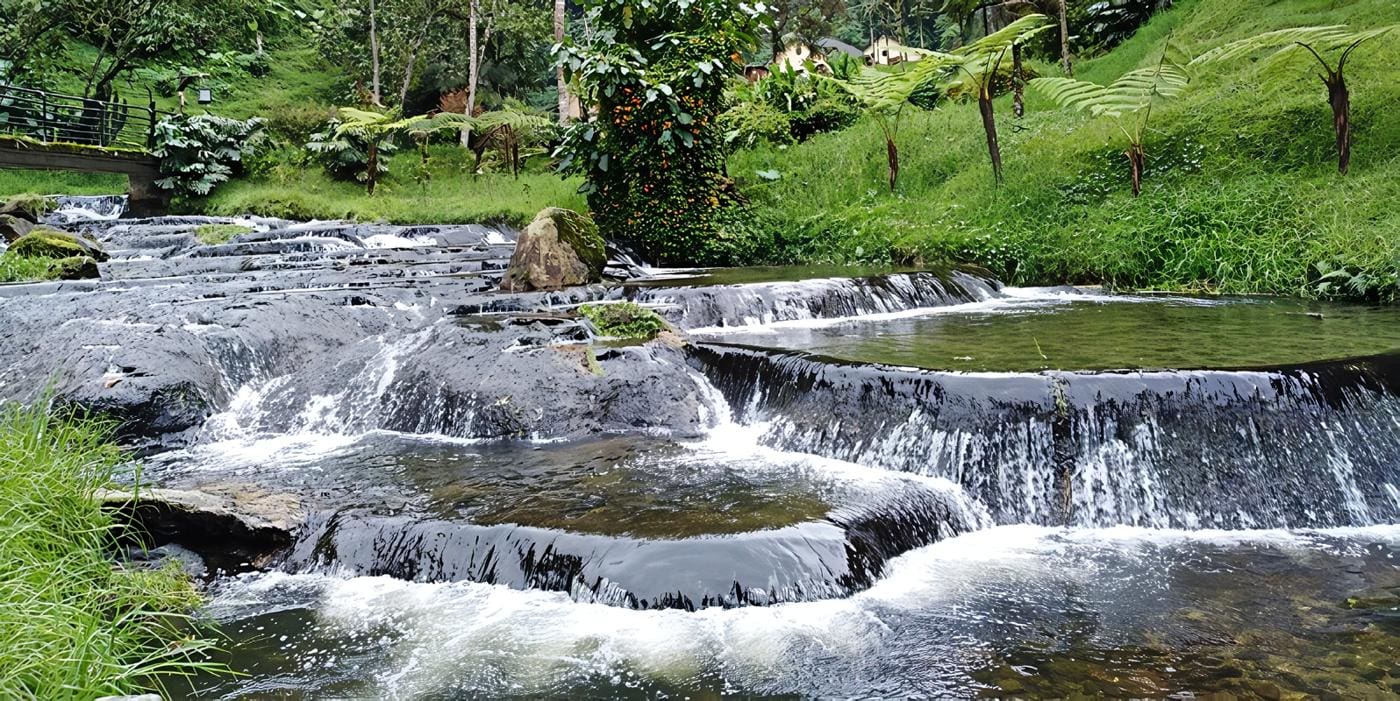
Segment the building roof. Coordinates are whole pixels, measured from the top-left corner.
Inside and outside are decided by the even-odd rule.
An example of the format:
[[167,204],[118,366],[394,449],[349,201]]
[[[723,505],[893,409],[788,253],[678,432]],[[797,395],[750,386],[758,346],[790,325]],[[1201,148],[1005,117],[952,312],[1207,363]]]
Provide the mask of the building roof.
[[854,57],[861,57],[863,54],[861,50],[854,46],[833,37],[826,37],[816,41],[817,46],[829,54],[838,51]]

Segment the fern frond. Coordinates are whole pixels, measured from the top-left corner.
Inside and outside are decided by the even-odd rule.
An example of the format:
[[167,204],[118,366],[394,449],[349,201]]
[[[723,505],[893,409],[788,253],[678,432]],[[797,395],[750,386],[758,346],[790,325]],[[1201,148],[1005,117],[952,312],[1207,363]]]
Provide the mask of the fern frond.
[[1300,44],[1306,44],[1319,51],[1331,51],[1375,38],[1397,29],[1400,25],[1394,25],[1368,30],[1353,30],[1344,25],[1297,27],[1268,32],[1225,44],[1205,52],[1193,59],[1189,65],[1198,65],[1236,60],[1269,51],[1275,52],[1270,58],[1276,58],[1298,49]]
[[1061,106],[1088,112],[1094,116],[1121,117],[1149,107],[1156,98],[1173,98],[1179,96],[1189,84],[1189,74],[1177,64],[1164,60],[1160,65],[1131,71],[1107,86],[1085,81],[1060,77],[1038,78],[1030,81],[1030,85]]
[[952,51],[953,56],[977,57],[1004,51],[1016,44],[1024,44],[1036,35],[1051,28],[1053,26],[1047,15],[1032,13],[1019,18],[1001,29],[976,41]]

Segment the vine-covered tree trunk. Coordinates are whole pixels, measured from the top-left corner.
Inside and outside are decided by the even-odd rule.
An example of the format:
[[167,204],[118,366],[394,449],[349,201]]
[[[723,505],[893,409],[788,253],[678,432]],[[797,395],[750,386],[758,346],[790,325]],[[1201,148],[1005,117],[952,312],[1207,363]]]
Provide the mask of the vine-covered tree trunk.
[[1124,154],[1128,159],[1130,166],[1130,173],[1132,189],[1134,197],[1140,196],[1142,179],[1145,166],[1145,150],[1143,144],[1134,142],[1130,144]]
[[984,128],[990,158],[995,180],[999,184],[1003,181],[1001,151],[1000,151],[990,84],[994,76],[989,76],[985,79],[989,81],[980,89],[978,102]]
[[1348,173],[1351,153],[1351,136],[1349,114],[1349,91],[1342,73],[1338,71],[1329,73],[1323,80],[1328,89],[1330,104],[1333,112],[1339,172],[1344,175]]
[[375,0],[370,0],[369,6],[371,65],[371,79],[372,99],[376,105],[382,105],[380,73],[380,47],[377,28],[377,6]]
[[[570,110],[571,102],[563,64],[561,62],[556,67],[556,79],[558,95],[559,122],[561,126],[567,126],[570,118]],[[562,44],[565,38],[566,26],[566,0],[555,0],[553,23],[554,35],[556,44]]]
[[1012,44],[1013,68],[1012,82],[1013,86],[1013,110],[1016,117],[1020,118],[1024,116],[1024,90],[1022,48],[1019,43]]

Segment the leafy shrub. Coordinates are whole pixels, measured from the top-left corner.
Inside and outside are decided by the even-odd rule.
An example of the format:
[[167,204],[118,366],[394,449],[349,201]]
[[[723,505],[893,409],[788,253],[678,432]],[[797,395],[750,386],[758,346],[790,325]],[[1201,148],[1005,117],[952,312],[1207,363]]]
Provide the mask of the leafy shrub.
[[754,101],[746,101],[738,104],[720,116],[717,121],[720,127],[725,132],[725,142],[733,148],[750,148],[763,143],[779,145],[793,142],[793,123],[785,113],[764,102]]
[[570,130],[557,152],[562,172],[585,175],[584,191],[600,229],[659,264],[723,264],[732,262],[731,249],[749,234],[744,203],[726,174],[724,134],[715,121],[725,110],[724,84],[740,70],[743,51],[756,45],[757,9],[737,0],[642,3],[590,0],[589,25],[596,28],[580,45],[565,43],[561,59],[571,75],[585,86],[584,99],[597,105],[598,121],[578,124]]
[[629,302],[621,303],[595,304],[585,305],[579,308],[580,313],[592,323],[602,335],[618,338],[627,339],[650,340],[669,328],[668,324],[654,311]]
[[291,144],[302,145],[311,139],[311,135],[321,130],[328,120],[333,117],[334,109],[327,106],[301,102],[277,104],[267,111],[266,128],[269,134],[275,138]]
[[163,120],[156,125],[154,155],[161,159],[161,173],[167,176],[156,182],[158,186],[183,197],[200,197],[208,195],[216,186],[242,173],[242,163],[262,147],[264,120],[256,118],[242,121],[208,115],[194,116],[176,115]]
[[792,115],[791,124],[792,136],[798,140],[804,140],[816,134],[842,130],[854,124],[860,118],[861,110],[844,97],[823,95],[813,102],[803,111]]
[[312,134],[306,148],[311,160],[322,167],[331,177],[338,180],[365,182],[369,180],[370,147],[371,139],[377,139],[376,177],[389,172],[388,156],[398,150],[391,136],[340,130],[341,120],[332,118],[323,131]]

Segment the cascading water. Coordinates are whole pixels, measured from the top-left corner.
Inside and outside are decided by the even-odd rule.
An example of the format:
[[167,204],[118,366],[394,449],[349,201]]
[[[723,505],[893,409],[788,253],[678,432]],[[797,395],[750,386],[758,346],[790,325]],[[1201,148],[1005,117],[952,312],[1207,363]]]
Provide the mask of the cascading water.
[[[100,281],[0,288],[4,302],[0,396],[17,396],[51,376],[64,399],[118,414],[124,438],[146,452],[144,476],[165,488],[198,490],[242,513],[298,525],[275,551],[244,559],[270,566],[213,578],[207,613],[225,627],[229,663],[248,677],[191,681],[201,697],[645,697],[738,694],[828,696],[1180,696],[1212,690],[1249,695],[1378,696],[1395,691],[1400,573],[1400,316],[1391,310],[1267,301],[1132,297],[1077,290],[1009,289],[972,271],[900,272],[847,278],[830,271],[653,271],[618,256],[609,270],[646,279],[536,295],[493,292],[514,233],[485,227],[410,227],[238,220],[251,230],[224,245],[202,245],[191,232],[209,219],[91,220],[67,225],[103,239],[114,254]],[[599,342],[569,312],[575,304],[625,299],[654,306],[692,339],[690,345]]]

